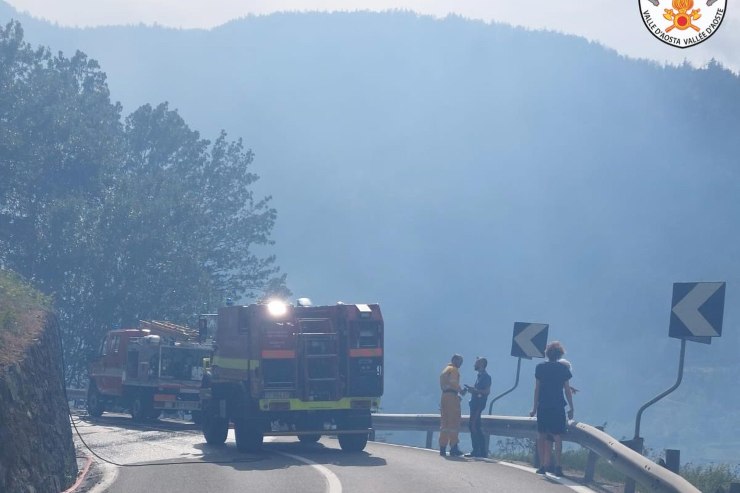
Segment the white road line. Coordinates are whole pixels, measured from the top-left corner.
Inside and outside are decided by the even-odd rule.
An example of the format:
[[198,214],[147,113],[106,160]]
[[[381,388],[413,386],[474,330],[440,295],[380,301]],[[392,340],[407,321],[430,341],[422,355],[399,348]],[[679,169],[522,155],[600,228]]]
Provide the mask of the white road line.
[[306,458],[296,455],[284,452],[276,452],[278,453],[306,464],[317,470],[324,478],[327,484],[327,493],[342,493],[342,486],[340,480],[334,473],[324,466],[316,463]]
[[[548,474],[547,477],[549,479],[557,482],[579,493],[595,493],[594,491],[587,487],[574,482],[565,478],[552,475]],[[501,461],[497,463],[505,466],[514,468],[529,472],[536,474],[535,470],[534,468],[517,464],[508,462]]]
[[[565,486],[578,493],[596,493],[592,489],[574,482],[566,478],[553,476],[554,475],[547,475],[548,479],[555,481]],[[536,474],[535,468],[530,467],[504,461],[493,459],[499,464]],[[413,446],[396,444],[379,442],[374,442],[384,445],[402,448],[412,449],[430,452],[435,454],[439,454],[436,450]],[[484,459],[484,461],[488,461],[488,459]]]

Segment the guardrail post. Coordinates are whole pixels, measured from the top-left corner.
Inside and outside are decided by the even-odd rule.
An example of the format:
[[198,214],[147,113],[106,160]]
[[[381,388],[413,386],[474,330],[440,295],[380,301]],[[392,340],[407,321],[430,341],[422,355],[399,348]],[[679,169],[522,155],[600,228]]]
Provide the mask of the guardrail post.
[[432,445],[434,432],[432,431],[427,431],[426,434],[426,448],[428,449],[432,449]]
[[666,468],[671,471],[677,474],[679,473],[680,465],[680,450],[670,449],[665,449],[666,459]]
[[[597,461],[599,457],[594,451],[590,450],[588,455],[584,473],[584,482],[588,484],[594,481],[595,471]],[[604,426],[595,426],[600,431],[604,431]]]
[[588,484],[594,481],[595,469],[598,458],[598,454],[590,450],[588,455],[584,473],[584,482]]
[[486,454],[487,458],[490,454],[490,439],[491,435],[489,434],[484,434],[484,447]]
[[[630,440],[621,441],[622,444],[637,452],[641,454],[643,453],[643,437],[637,437]],[[636,485],[635,479],[630,478],[625,479],[624,493],[635,493]]]

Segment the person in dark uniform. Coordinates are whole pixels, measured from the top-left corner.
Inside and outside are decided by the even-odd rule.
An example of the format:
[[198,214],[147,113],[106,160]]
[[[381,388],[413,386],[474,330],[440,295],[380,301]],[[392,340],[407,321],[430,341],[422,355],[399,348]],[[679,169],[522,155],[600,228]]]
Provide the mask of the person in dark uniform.
[[486,372],[487,364],[487,358],[476,358],[474,368],[478,373],[474,386],[465,385],[466,390],[471,393],[470,408],[469,427],[473,449],[471,453],[464,456],[468,457],[489,457],[481,424],[481,414],[485,407],[491,386],[491,376]]
[[546,466],[551,462],[551,441],[555,444],[554,463],[554,475],[562,476],[561,458],[562,452],[562,435],[567,431],[567,425],[565,409],[566,399],[569,406],[568,419],[573,419],[574,412],[572,394],[569,381],[572,377],[569,367],[557,361],[566,353],[560,342],[554,341],[547,345],[545,353],[548,361],[537,365],[535,373],[536,381],[534,393],[534,404],[530,416],[537,416],[538,437],[537,441],[540,463],[537,473],[543,475],[546,471]]

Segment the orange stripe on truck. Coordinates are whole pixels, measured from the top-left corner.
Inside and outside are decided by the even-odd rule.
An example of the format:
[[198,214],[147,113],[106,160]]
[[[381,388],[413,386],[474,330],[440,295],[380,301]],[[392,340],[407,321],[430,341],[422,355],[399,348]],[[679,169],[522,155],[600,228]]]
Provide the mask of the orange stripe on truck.
[[295,358],[295,350],[262,350],[262,359],[276,359]]
[[156,394],[153,396],[153,400],[157,402],[168,401],[175,401],[176,399],[176,395],[172,394]]
[[377,357],[382,356],[382,348],[356,348],[354,349],[350,349],[350,357]]

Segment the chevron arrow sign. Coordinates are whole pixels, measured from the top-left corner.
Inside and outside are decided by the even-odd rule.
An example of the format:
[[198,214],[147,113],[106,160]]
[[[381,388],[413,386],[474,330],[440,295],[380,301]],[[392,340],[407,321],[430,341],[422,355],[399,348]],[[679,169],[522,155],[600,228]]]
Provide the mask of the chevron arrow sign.
[[511,356],[529,359],[534,358],[544,358],[544,353],[547,342],[549,325],[538,323],[526,323],[516,322],[514,326]]
[[721,337],[722,330],[726,282],[699,282],[697,283],[673,283],[673,290],[672,306],[670,318],[669,337],[691,340],[698,342],[710,343],[712,337]]

